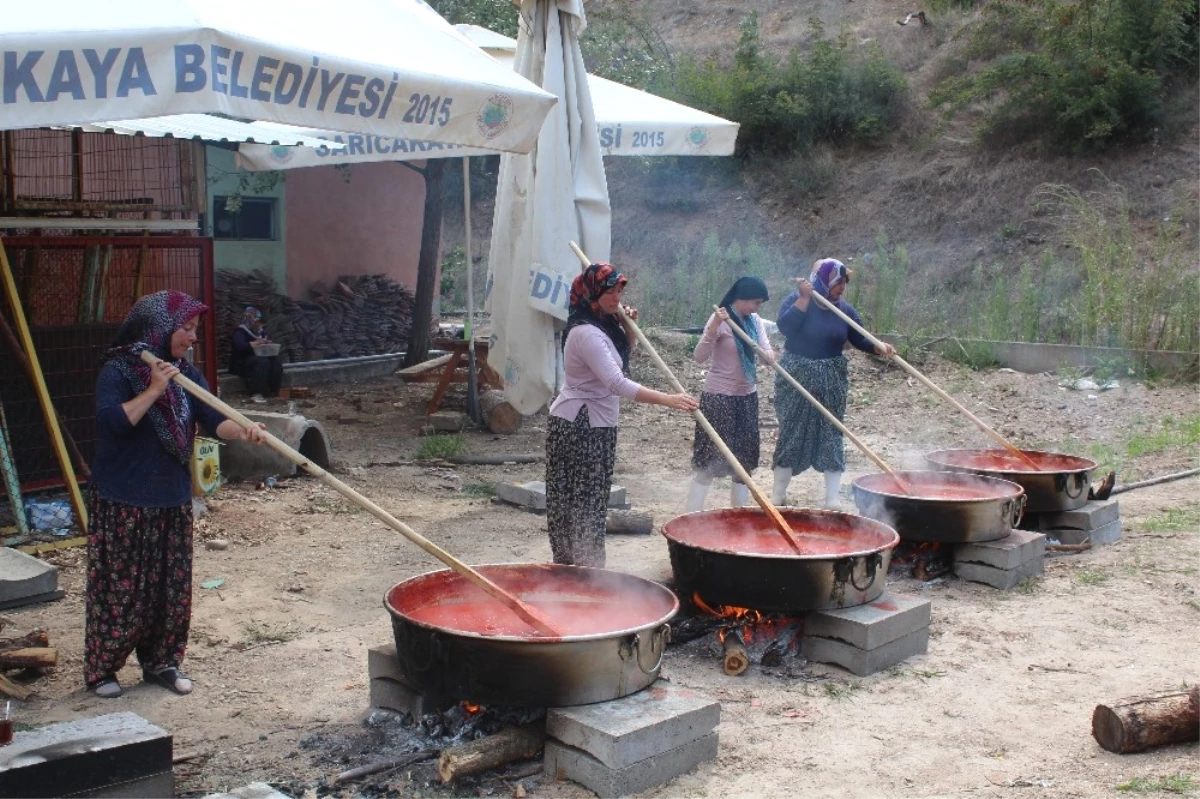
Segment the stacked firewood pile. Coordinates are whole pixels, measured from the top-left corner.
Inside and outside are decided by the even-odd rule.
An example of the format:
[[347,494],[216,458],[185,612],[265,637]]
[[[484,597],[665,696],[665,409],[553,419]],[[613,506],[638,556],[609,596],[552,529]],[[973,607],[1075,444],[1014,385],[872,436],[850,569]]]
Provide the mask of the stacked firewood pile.
[[309,299],[297,301],[278,293],[273,280],[261,272],[245,273],[224,270],[217,272],[215,285],[218,363],[222,368],[228,364],[233,329],[240,323],[245,306],[254,306],[263,312],[267,337],[280,345],[284,361],[295,362],[391,353],[404,350],[410,338],[414,298],[409,290],[384,275],[341,276],[330,287],[318,282],[309,290]]
[[[50,647],[47,634],[44,630],[36,629],[22,636],[9,638],[0,638],[0,694],[21,700],[26,699],[34,690],[8,677],[5,672],[12,669],[29,670],[40,670],[54,667],[57,663],[58,653],[56,648]],[[0,618],[0,628],[4,627],[4,620]]]

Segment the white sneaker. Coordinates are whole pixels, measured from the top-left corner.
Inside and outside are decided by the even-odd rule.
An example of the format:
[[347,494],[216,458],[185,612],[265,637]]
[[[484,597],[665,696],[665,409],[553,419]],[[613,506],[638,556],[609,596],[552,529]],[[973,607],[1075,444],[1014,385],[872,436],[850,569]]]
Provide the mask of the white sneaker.
[[252,402],[259,404],[266,403],[266,399],[260,394],[256,394],[251,397]]

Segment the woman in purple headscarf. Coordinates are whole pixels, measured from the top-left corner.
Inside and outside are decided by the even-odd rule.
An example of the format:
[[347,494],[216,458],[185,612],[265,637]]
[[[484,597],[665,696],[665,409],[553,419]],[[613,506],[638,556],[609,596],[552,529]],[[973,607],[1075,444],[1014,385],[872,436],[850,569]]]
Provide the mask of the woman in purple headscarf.
[[[782,302],[777,319],[778,327],[786,342],[780,365],[840,420],[844,419],[849,384],[847,359],[843,353],[847,341],[862,351],[886,357],[896,354],[894,348],[886,342],[878,349],[834,313],[811,298],[815,291],[856,322],[863,323],[854,308],[842,298],[852,273],[838,260],[827,258],[816,261],[808,278],[796,278],[797,289]],[[775,387],[775,402],[779,433],[773,457],[774,483],[772,502],[777,505],[787,505],[786,492],[792,476],[811,467],[824,474],[825,488],[824,507],[840,508],[839,493],[844,470],[844,442],[841,433],[787,381],[777,375]]]
[[[180,669],[187,643],[191,609],[192,542],[192,493],[190,467],[197,423],[222,439],[263,440],[258,428],[245,429],[187,394],[172,378],[180,373],[207,389],[205,377],[184,358],[196,339],[199,317],[208,307],[179,291],[162,291],[139,298],[106,353],[96,389],[98,439],[89,488],[88,558],[85,641],[85,682],[98,696],[110,698],[123,693],[116,674],[135,651],[145,679],[182,695],[192,692],[192,682]],[[160,360],[152,366],[141,360],[142,351],[149,351]]]

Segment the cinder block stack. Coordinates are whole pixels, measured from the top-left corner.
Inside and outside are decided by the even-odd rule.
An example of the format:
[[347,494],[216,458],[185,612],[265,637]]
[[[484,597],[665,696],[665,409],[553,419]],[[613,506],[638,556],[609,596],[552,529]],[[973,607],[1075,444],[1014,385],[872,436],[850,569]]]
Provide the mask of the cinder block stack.
[[1075,510],[1033,514],[1027,514],[1021,525],[1025,529],[1040,532],[1062,544],[1077,544],[1089,542],[1096,546],[1113,543],[1121,538],[1120,515],[1118,501],[1114,499],[1102,500],[1090,500],[1083,506]]
[[806,615],[801,648],[807,660],[838,665],[858,675],[863,676],[888,668],[908,658],[927,652],[931,614],[931,601],[886,592],[874,602],[849,608],[816,611]]
[[401,672],[394,643],[369,648],[368,653],[369,692],[371,708],[406,714],[414,719],[443,709],[451,703],[442,698],[423,693],[406,683]]
[[1009,590],[1025,579],[1043,573],[1046,548],[1046,535],[1021,529],[1014,529],[1008,537],[994,541],[969,543],[956,546],[954,553],[954,573],[961,578],[986,584],[1001,590]]
[[546,718],[545,773],[557,779],[568,779],[583,785],[601,797],[619,797],[646,790],[669,781],[716,757],[718,749],[717,725],[720,719],[720,704],[693,691],[660,680],[646,689],[620,699],[588,705],[548,709]]

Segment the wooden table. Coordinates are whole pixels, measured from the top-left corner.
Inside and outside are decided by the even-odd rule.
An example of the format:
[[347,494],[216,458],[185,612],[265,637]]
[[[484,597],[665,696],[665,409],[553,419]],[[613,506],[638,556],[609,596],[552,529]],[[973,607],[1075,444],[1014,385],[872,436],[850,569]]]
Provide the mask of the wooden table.
[[[437,412],[451,383],[465,383],[469,380],[468,343],[466,339],[435,339],[431,344],[432,349],[449,351],[445,355],[399,371],[398,375],[407,382],[432,382],[436,383],[434,393],[427,407],[427,416]],[[484,338],[476,338],[474,343],[477,372],[476,381],[479,392],[491,388],[502,389],[502,383],[498,374],[487,365],[488,341]]]

